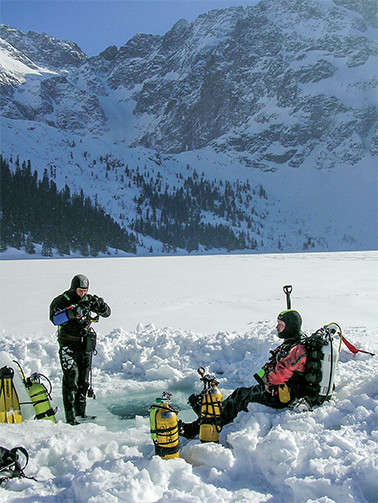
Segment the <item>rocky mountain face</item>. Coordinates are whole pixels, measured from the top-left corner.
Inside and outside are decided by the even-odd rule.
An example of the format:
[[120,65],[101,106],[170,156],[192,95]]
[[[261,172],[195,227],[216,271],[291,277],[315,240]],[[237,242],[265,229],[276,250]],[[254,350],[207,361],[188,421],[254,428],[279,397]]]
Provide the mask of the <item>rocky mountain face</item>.
[[[311,155],[317,168],[331,167],[337,163],[354,164],[370,153],[377,154],[376,111],[373,98],[376,76],[373,70],[378,47],[375,40],[376,10],[374,1],[337,0],[331,3],[308,0],[263,0],[255,7],[215,10],[200,16],[192,24],[180,19],[165,36],[138,34],[119,49],[110,46],[95,58],[87,58],[75,43],[58,41],[45,34],[24,33],[2,25],[0,35],[8,55],[30,70],[22,81],[13,73],[3,69],[1,83],[7,102],[1,112],[8,117],[44,121],[52,126],[74,132],[104,133],[111,128],[113,135],[134,147],[143,146],[167,153],[176,153],[210,146],[218,151],[235,151],[249,165],[267,170],[284,163],[297,168]],[[112,127],[112,119],[104,103],[109,97],[118,105],[120,114],[124,111],[125,122],[118,121],[117,128]]]

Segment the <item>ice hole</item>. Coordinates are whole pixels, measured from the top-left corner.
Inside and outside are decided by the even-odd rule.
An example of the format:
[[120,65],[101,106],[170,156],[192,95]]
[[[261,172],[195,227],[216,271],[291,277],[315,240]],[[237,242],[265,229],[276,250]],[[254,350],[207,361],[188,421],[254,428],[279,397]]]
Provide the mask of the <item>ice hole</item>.
[[[148,417],[150,413],[150,409],[151,405],[156,404],[156,399],[161,397],[161,393],[154,391],[144,391],[143,393],[139,392],[134,394],[123,395],[118,397],[113,396],[111,402],[107,407],[109,411],[119,419],[124,420],[128,420],[133,419],[137,416]],[[181,391],[176,391],[172,390],[172,399],[171,406],[174,408],[179,410],[179,417],[183,420],[194,420],[196,417],[190,406],[188,405],[187,401],[189,394]]]

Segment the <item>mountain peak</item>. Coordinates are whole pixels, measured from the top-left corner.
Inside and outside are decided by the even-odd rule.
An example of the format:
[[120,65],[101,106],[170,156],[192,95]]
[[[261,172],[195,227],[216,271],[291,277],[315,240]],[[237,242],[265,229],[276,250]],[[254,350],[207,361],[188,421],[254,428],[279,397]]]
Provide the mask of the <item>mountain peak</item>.
[[65,41],[61,41],[45,33],[41,34],[30,30],[27,34],[6,25],[0,25],[0,38],[5,40],[39,66],[45,66],[52,69],[63,69],[76,68],[85,62],[88,58],[75,42]]

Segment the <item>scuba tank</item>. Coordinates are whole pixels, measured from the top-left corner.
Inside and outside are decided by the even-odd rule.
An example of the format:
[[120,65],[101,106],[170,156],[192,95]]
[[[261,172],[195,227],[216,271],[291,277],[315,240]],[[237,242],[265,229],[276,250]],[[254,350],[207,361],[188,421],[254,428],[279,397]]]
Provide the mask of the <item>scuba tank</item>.
[[[49,420],[56,424],[56,421],[55,415],[57,408],[53,409],[50,404],[52,387],[50,380],[44,375],[38,373],[34,373],[29,377],[27,379],[19,363],[15,362],[18,366],[29,395],[31,399],[31,403],[34,407],[35,415],[34,419],[38,419]],[[49,391],[41,381],[41,377],[47,381],[49,385]]]
[[150,425],[151,437],[155,445],[155,454],[165,459],[179,458],[180,454],[180,446],[178,430],[178,423],[177,418],[178,410],[173,408],[170,404],[172,400],[172,394],[163,391],[162,397],[156,399],[156,404],[151,405],[150,416]]
[[328,344],[326,343],[322,346],[323,357],[321,369],[322,373],[322,379],[319,384],[320,389],[319,394],[323,401],[333,394],[335,373],[339,358],[341,344],[337,344],[333,335],[338,334],[341,338],[341,328],[333,322],[325,327],[326,337]]
[[[36,413],[35,418],[36,419],[50,420],[55,423],[57,422],[55,416],[57,409],[53,409],[50,404],[51,395],[50,395],[52,388],[51,384],[47,377],[37,373],[33,373],[26,381],[26,386],[28,390],[34,409]],[[48,382],[50,386],[50,391],[48,391],[44,384],[40,380],[41,377],[44,377]]]
[[[305,375],[309,395],[313,404],[319,405],[331,398],[334,388],[334,382],[336,367],[338,363],[342,337],[341,327],[334,322],[319,329],[309,337],[305,337],[303,341],[307,350],[307,359]],[[335,335],[340,336],[340,344],[335,341]]]
[[222,429],[221,417],[222,411],[222,395],[217,386],[219,382],[214,375],[205,374],[205,369],[201,366],[198,371],[204,384],[204,387],[201,393],[200,421],[199,439],[203,442],[219,442],[219,435]]

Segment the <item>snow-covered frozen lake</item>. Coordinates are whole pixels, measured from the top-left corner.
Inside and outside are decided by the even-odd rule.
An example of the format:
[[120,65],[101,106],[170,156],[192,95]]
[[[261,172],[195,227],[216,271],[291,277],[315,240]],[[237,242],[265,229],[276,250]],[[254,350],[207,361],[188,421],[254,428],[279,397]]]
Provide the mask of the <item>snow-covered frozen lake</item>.
[[[219,444],[202,444],[197,440],[182,440],[181,459],[164,461],[155,456],[149,433],[148,407],[163,390],[173,392],[173,404],[180,408],[179,417],[188,420],[195,417],[186,404],[186,396],[201,389],[196,369],[203,365],[220,376],[220,390],[226,395],[235,387],[254,385],[253,374],[260,369],[279,340],[274,333],[276,316],[286,305],[282,285],[293,284],[292,305],[302,313],[305,333],[311,333],[321,326],[334,321],[342,326],[345,337],[357,347],[377,353],[378,251],[367,252],[137,258],[0,260],[1,287],[0,292],[0,350],[21,363],[27,375],[35,371],[48,375],[53,385],[53,404],[59,407],[56,423],[28,420],[19,425],[0,424],[0,445],[10,448],[21,444],[29,451],[30,461],[25,473],[39,480],[13,480],[0,493],[1,501],[58,502],[265,502],[322,503],[377,502],[377,358],[361,353],[353,356],[343,345],[336,380],[336,392],[331,402],[311,412],[299,414],[286,410],[276,411],[255,403],[222,431]],[[89,412],[97,415],[97,421],[74,427],[65,424],[61,396],[61,372],[58,359],[55,329],[48,319],[48,308],[52,298],[69,287],[71,278],[78,273],[86,274],[90,280],[90,292],[104,297],[112,309],[112,315],[95,326],[98,336],[98,354],[94,358],[93,378],[97,399],[89,401]]]

